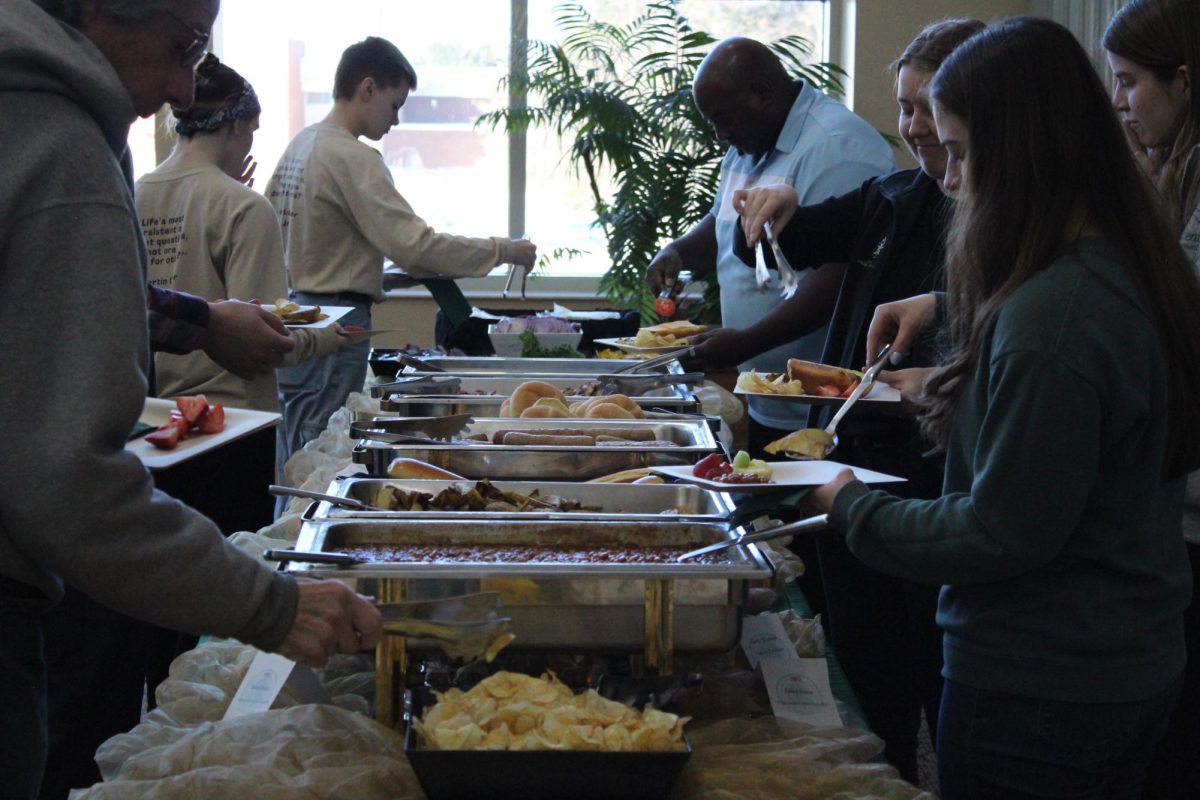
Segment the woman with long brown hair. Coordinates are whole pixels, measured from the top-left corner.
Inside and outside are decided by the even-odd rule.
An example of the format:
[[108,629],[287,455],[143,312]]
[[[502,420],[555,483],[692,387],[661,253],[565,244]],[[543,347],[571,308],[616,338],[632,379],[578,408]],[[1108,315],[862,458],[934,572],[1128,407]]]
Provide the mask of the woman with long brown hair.
[[[1133,0],[1115,13],[1101,40],[1114,76],[1113,105],[1119,113],[1137,157],[1158,188],[1166,217],[1191,260],[1200,266],[1200,93],[1191,89],[1192,79],[1200,73],[1200,4],[1192,0]],[[1188,660],[1181,700],[1149,769],[1142,796],[1164,800],[1200,797],[1200,579],[1200,473],[1190,475],[1184,501],[1183,533],[1193,576],[1192,602],[1184,618]]]
[[1154,192],[1132,157],[1103,85],[1070,31],[1048,20],[1019,17],[985,29],[955,51],[938,71],[931,91],[939,136],[949,155],[945,185],[957,198],[947,241],[947,293],[879,306],[868,339],[868,353],[887,340],[903,352],[920,328],[941,317],[948,319],[949,358],[928,380],[924,430],[947,454],[944,493],[937,500],[902,500],[855,482],[849,470],[814,492],[814,506],[829,511],[856,556],[885,573],[943,583],[937,618],[944,632],[945,686],[937,739],[943,797],[1136,797],[1152,750],[1178,697],[1185,656],[1181,619],[1190,595],[1190,577],[1179,535],[1183,477],[1200,464],[1200,322],[1200,281],[1155,205]]

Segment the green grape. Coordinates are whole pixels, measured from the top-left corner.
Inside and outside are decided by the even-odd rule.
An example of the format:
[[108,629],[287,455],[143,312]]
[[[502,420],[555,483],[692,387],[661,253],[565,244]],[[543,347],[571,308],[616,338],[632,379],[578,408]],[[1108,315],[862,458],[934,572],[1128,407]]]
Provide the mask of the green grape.
[[744,469],[750,465],[751,461],[749,453],[744,450],[740,450],[735,456],[732,462],[732,466],[736,469]]

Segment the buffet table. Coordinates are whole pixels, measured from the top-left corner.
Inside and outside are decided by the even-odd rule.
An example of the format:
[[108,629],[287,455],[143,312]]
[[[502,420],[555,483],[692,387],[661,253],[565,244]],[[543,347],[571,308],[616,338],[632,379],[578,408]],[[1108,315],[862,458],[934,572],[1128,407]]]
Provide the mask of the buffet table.
[[[330,703],[301,703],[297,688],[285,686],[269,712],[229,719],[222,718],[257,651],[233,641],[206,641],[177,659],[157,692],[158,706],[134,730],[105,742],[96,755],[106,782],[72,794],[73,799],[94,798],[252,796],[258,798],[420,798],[425,796],[405,756],[402,731],[372,719],[376,689],[375,658],[369,655],[335,657],[318,675]],[[676,798],[857,798],[932,798],[899,778],[895,770],[879,761],[883,743],[864,729],[853,703],[838,703],[845,727],[818,727],[771,716],[764,690],[737,651],[675,655],[674,674],[703,675],[703,690],[681,697],[679,713],[693,717],[684,729],[694,751],[670,796]],[[326,490],[336,475],[363,471],[363,465],[354,463],[350,426],[355,419],[380,413],[379,400],[354,394],[347,406],[332,417],[328,429],[288,462],[286,473],[290,485],[317,491]],[[755,599],[780,618],[800,656],[825,655],[818,625],[794,612],[803,600],[785,589],[801,568],[785,549],[767,546],[766,554],[777,566],[780,580]],[[293,500],[283,519],[255,533],[239,532],[232,539],[253,554],[295,545],[309,500]],[[838,699],[850,699],[843,680]],[[484,784],[497,776],[477,775]],[[832,683],[840,687],[836,664]]]

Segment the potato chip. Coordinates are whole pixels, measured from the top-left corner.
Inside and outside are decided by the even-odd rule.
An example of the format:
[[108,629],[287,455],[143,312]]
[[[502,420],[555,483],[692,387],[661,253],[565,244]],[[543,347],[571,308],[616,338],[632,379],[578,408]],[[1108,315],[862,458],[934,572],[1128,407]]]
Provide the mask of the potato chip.
[[804,395],[805,391],[801,381],[790,379],[786,373],[760,373],[756,371],[740,372],[736,386],[745,392],[760,394],[769,394]]
[[590,750],[617,752],[685,749],[682,730],[687,719],[648,707],[642,712],[603,697],[591,689],[577,696],[551,672],[541,678],[503,671],[495,673],[465,693],[456,688],[437,695],[439,700],[412,724],[427,747],[434,749]]

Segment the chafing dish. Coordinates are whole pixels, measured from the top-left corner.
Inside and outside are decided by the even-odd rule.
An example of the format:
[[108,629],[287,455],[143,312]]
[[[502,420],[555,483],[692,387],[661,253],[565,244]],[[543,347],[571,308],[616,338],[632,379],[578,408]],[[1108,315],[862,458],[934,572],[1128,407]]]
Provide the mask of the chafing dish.
[[[636,364],[638,360],[616,359],[563,359],[545,358],[432,356],[423,358],[424,362],[452,374],[464,375],[468,374],[519,375],[530,377],[540,376],[589,375],[609,374],[621,367]],[[682,367],[676,360],[651,370],[653,372],[683,373]],[[406,366],[401,373],[418,373],[413,367]]]
[[[427,519],[439,517],[463,520],[522,518],[550,519],[571,525],[599,519],[633,521],[638,520],[656,522],[666,518],[718,523],[727,519],[735,508],[729,494],[707,490],[688,484],[599,484],[567,482],[492,481],[497,489],[528,495],[536,491],[540,497],[556,496],[580,502],[588,511],[442,511],[358,510],[339,508],[323,501],[310,505],[303,517],[307,520],[351,517],[373,519]],[[474,481],[407,480],[386,478],[343,477],[333,479],[326,494],[371,504],[381,488],[392,487],[435,495],[447,488],[458,487],[464,492],[475,485]]]
[[[365,464],[372,475],[385,475],[392,458],[403,457],[418,459],[471,479],[586,480],[624,470],[650,466],[694,463],[719,448],[711,430],[704,419],[652,420],[478,418],[466,428],[462,439],[441,443],[388,444],[362,439],[355,445],[352,456],[355,463]],[[490,443],[494,433],[503,429],[531,433],[564,428],[610,431],[631,428],[648,429],[659,442],[632,442],[627,445],[568,446],[546,445],[499,445]],[[470,436],[484,434],[489,441],[467,441]]]
[[[592,378],[591,376],[547,376],[536,378],[520,376],[460,375],[457,390],[452,393],[418,394],[399,392],[386,395],[380,402],[381,411],[407,416],[436,416],[448,414],[466,413],[478,416],[496,416],[502,403],[510,397],[517,388],[527,381],[533,379],[545,382],[567,394],[567,404],[587,399],[596,394],[609,394],[603,391],[590,394],[578,394]],[[633,401],[646,410],[658,408],[681,413],[690,413],[698,410],[699,402],[689,386],[677,384],[652,388],[644,394],[632,396]]]
[[[640,652],[646,646],[647,587],[664,583],[671,585],[672,647],[676,652],[723,652],[735,646],[740,634],[741,608],[749,581],[770,578],[771,565],[754,545],[731,547],[721,563],[613,563],[461,562],[451,563],[407,562],[365,563],[349,567],[299,563],[288,564],[289,572],[316,577],[375,578],[401,585],[404,598],[418,600],[483,591],[499,591],[517,638],[512,647],[523,649],[549,649],[576,652]],[[661,547],[699,547],[735,536],[728,524],[665,519],[651,522],[593,520],[576,526],[553,521],[511,519],[462,521],[416,518],[408,520],[311,520],[303,523],[295,549],[310,552],[328,552],[363,546],[446,545],[554,545],[574,544]]]

